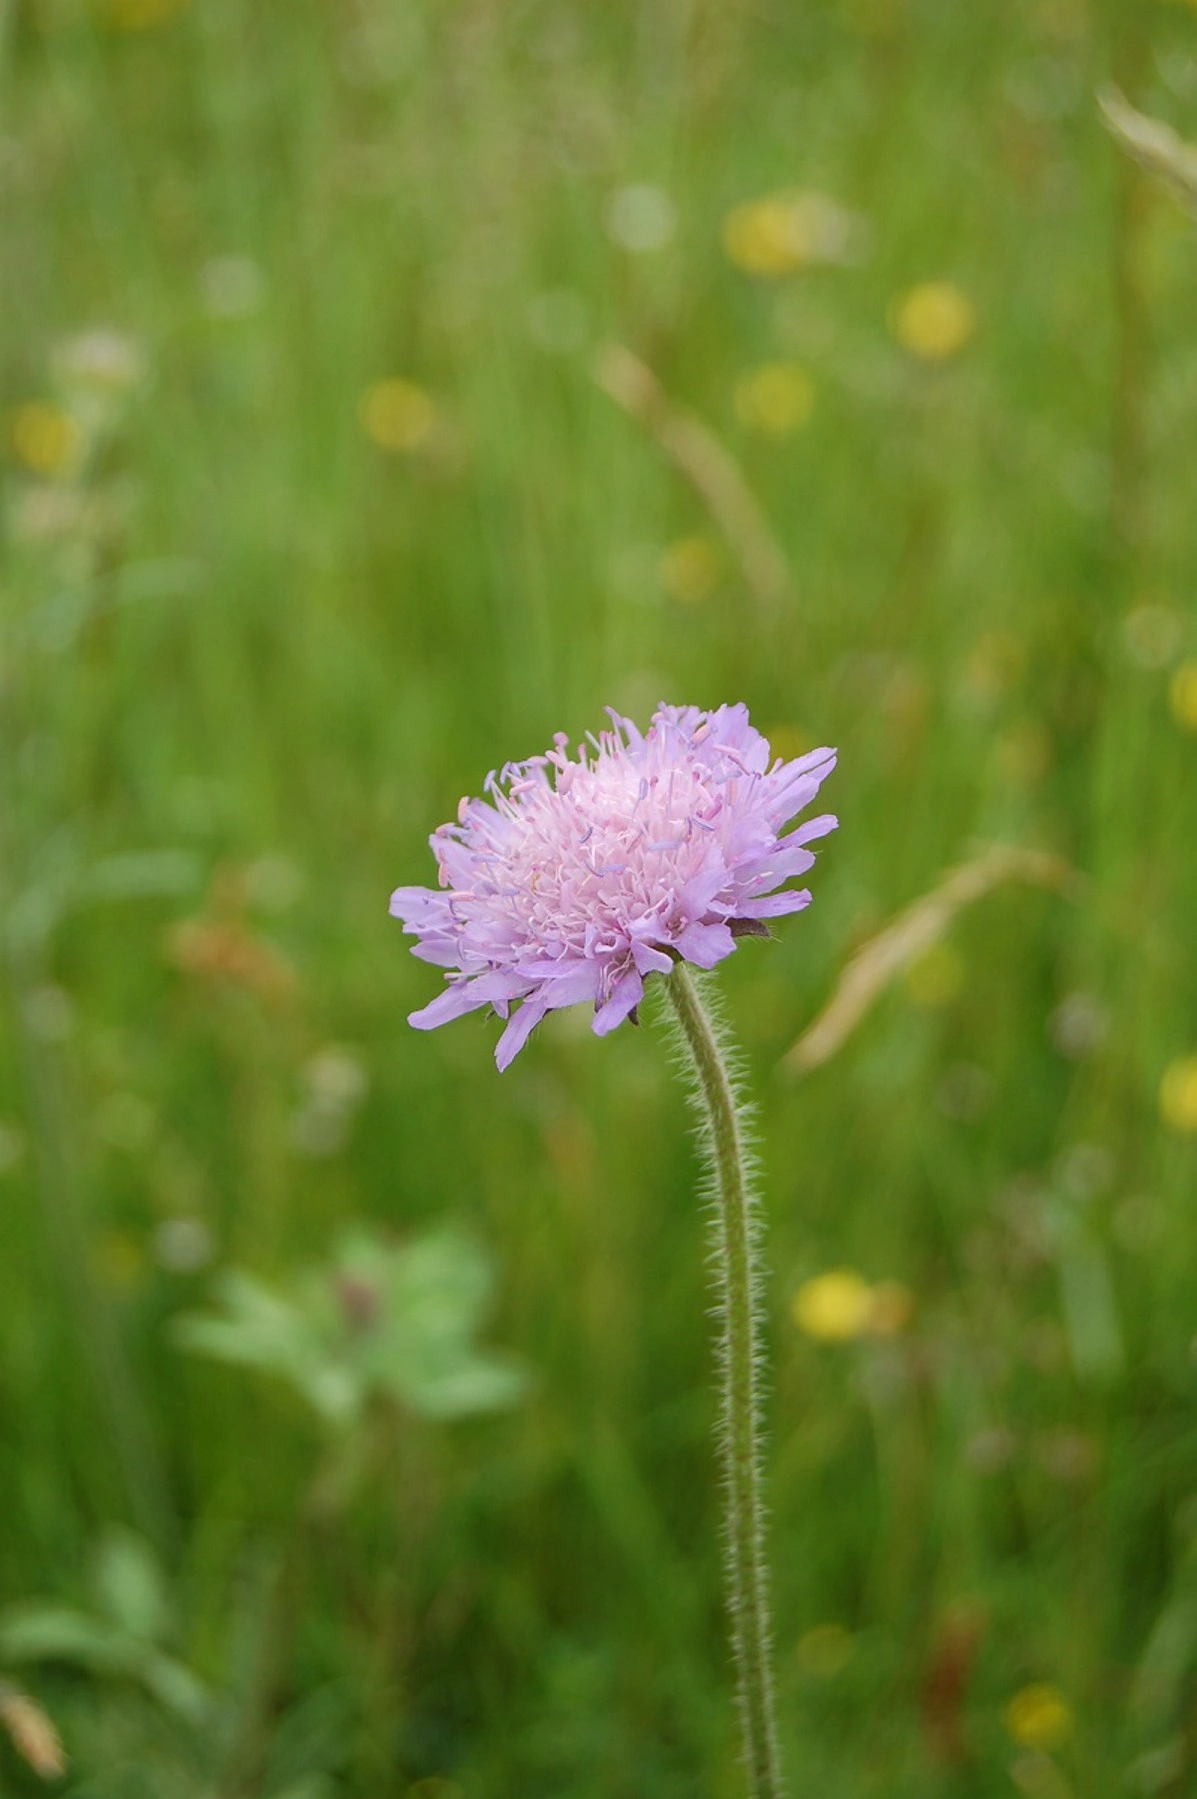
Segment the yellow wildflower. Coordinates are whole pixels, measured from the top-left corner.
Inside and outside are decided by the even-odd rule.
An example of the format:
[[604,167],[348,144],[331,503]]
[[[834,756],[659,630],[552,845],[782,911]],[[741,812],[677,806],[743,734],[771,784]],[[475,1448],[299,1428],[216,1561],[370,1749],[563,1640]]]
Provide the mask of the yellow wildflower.
[[906,1286],[893,1280],[870,1284],[855,1270],[840,1267],[811,1278],[800,1286],[792,1302],[792,1317],[803,1333],[821,1342],[845,1342],[865,1336],[895,1336],[907,1326],[914,1308],[914,1297]]
[[934,281],[917,285],[898,298],[891,312],[891,329],[901,347],[920,360],[931,362],[946,361],[959,354],[977,329],[974,305],[960,288],[947,281]]
[[50,401],[32,400],[17,407],[10,417],[9,433],[12,450],[17,461],[32,472],[45,476],[68,474],[76,466],[82,446],[82,431],[78,421],[72,414]]
[[782,198],[772,197],[745,203],[734,208],[725,219],[722,235],[723,247],[730,261],[747,273],[760,276],[776,276],[792,272],[801,267],[807,259],[805,243],[791,216],[791,210]]
[[855,1339],[868,1331],[874,1291],[859,1273],[849,1268],[838,1268],[809,1279],[798,1288],[792,1304],[792,1315],[799,1328],[814,1340],[825,1342],[843,1342]]
[[1169,700],[1173,715],[1179,725],[1186,730],[1197,732],[1197,659],[1187,659],[1175,670],[1169,685]]
[[1173,1130],[1185,1134],[1197,1134],[1197,1055],[1190,1055],[1171,1062],[1165,1071],[1160,1085],[1159,1102],[1162,1118]]
[[1022,1688],[1009,1700],[1004,1712],[1006,1728],[1013,1739],[1027,1749],[1046,1751],[1058,1748],[1070,1738],[1074,1727],[1074,1718],[1070,1706],[1058,1688],[1048,1683],[1033,1683]]
[[734,207],[725,219],[722,230],[722,245],[730,261],[748,274],[764,277],[782,276],[816,263],[844,261],[857,227],[856,218],[837,203],[821,193],[789,190],[750,200]]
[[699,603],[710,598],[717,588],[723,572],[723,559],[718,544],[708,536],[694,535],[679,539],[670,544],[662,554],[659,573],[662,586],[669,598],[687,604]]
[[372,385],[363,396],[360,407],[361,422],[366,432],[381,449],[395,453],[409,452],[419,447],[430,436],[436,417],[436,408],[429,394],[418,385],[401,377],[392,377]]
[[807,422],[813,409],[814,391],[810,377],[803,368],[793,362],[771,362],[750,370],[739,378],[734,388],[734,404],[738,419],[746,428],[777,437],[791,434]]

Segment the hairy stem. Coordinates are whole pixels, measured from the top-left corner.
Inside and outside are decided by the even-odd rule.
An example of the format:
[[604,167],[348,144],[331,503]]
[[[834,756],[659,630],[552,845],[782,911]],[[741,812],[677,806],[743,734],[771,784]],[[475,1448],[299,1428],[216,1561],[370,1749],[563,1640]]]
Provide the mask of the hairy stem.
[[783,1789],[778,1761],[770,1655],[770,1639],[760,1464],[760,1336],[758,1220],[748,1172],[743,1124],[724,1049],[694,980],[685,965],[679,962],[664,982],[677,1019],[687,1058],[697,1079],[697,1097],[712,1174],[712,1263],[716,1283],[721,1404],[717,1440],[726,1505],[725,1532],[727,1595],[744,1738],[744,1754],[752,1799],[781,1799]]

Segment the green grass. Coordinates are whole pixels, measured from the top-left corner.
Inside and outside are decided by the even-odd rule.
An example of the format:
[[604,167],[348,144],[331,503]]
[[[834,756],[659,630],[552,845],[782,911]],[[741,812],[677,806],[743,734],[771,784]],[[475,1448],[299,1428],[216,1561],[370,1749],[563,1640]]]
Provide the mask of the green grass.
[[[739,951],[720,977],[758,1101],[771,1256],[773,1544],[782,1725],[795,1792],[863,1799],[1182,1795],[1195,1777],[1197,1678],[1194,1140],[1160,1121],[1162,1073],[1197,1048],[1197,742],[1169,710],[1169,679],[1197,651],[1192,440],[1197,404],[1192,225],[1104,136],[1092,96],[1103,81],[1197,137],[1197,12],[1178,3],[629,5],[191,0],[132,31],[133,0],[0,4],[1,882],[9,983],[0,1015],[0,1606],[93,1607],[97,1568],[133,1613],[161,1570],[161,1649],[220,1697],[203,1730],[142,1681],[79,1651],[9,1668],[61,1724],[77,1798],[650,1798],[739,1792],[719,1579],[703,1258],[686,1115],[653,1020],[599,1043],[578,1016],[552,1020],[503,1078],[477,1018],[422,1037],[404,1019],[436,986],[385,911],[390,888],[430,878],[426,836],[495,765],[654,702],[746,700],[761,728],[842,751],[812,912]],[[473,1231],[494,1260],[497,1301],[483,1340],[519,1353],[534,1379],[518,1407],[460,1423],[382,1414],[359,1479],[285,1383],[182,1354],[172,1329],[232,1266],[282,1286],[360,1224],[403,1237],[448,1220]],[[1074,897],[1004,886],[958,919],[938,992],[898,981],[829,1064],[796,1084],[779,1066],[860,941],[980,841],[1052,848],[1084,877]],[[735,457],[787,555],[792,596],[763,607],[693,488],[591,376],[604,343],[627,344]],[[730,207],[786,187],[821,189],[861,217],[854,260],[773,279],[745,275],[720,246]],[[913,1316],[897,1337],[825,1346],[798,1332],[788,1302],[803,1280],[841,1264],[910,1289]],[[927,280],[952,281],[975,307],[976,332],[954,358],[925,365],[894,340],[894,304]],[[809,423],[779,439],[743,427],[732,394],[746,368],[797,361],[816,392]],[[436,425],[410,452],[387,453],[362,429],[362,396],[398,376],[432,396]],[[347,1045],[369,1091],[327,1142],[294,1128],[325,1047]],[[1075,1727],[1049,1757],[1015,1743],[1002,1717],[1013,1693],[1042,1680],[1062,1691]],[[622,250],[607,229],[613,194],[640,182],[671,196],[677,229],[655,252]],[[119,393],[64,370],[64,345],[96,326],[122,333],[143,365]],[[683,601],[661,584],[665,548],[696,536],[716,547],[711,591]],[[1105,1022],[1083,1055],[1062,1053],[1059,1006],[1081,993]],[[212,1259],[180,1269],[161,1225],[201,1220]],[[51,455],[63,416],[28,413],[41,400],[84,420],[79,459]],[[42,1790],[0,1743],[0,1793]]]

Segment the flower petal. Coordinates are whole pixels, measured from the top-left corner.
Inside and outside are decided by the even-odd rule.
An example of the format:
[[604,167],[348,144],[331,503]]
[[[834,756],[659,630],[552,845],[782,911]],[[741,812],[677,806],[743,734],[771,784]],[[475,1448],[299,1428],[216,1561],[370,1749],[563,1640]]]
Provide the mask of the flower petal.
[[564,971],[547,980],[542,988],[548,1009],[557,1010],[573,1004],[594,1000],[597,996],[600,974],[599,965],[594,962],[578,961],[567,964]]
[[669,973],[674,965],[672,960],[668,955],[651,945],[634,939],[630,949],[637,969],[642,976],[652,972]]
[[487,1003],[485,995],[475,998],[472,991],[474,983],[459,980],[445,989],[426,1006],[408,1015],[408,1022],[417,1029],[426,1030],[434,1029]]
[[805,872],[814,865],[815,854],[789,838],[780,841],[770,853],[743,863],[737,869],[737,882],[742,887],[767,880],[769,887],[779,886],[783,881]]
[[728,926],[724,923],[704,924],[692,923],[687,925],[676,940],[675,946],[684,959],[703,969],[710,969],[735,950],[735,940]]
[[525,1000],[512,1015],[495,1049],[495,1060],[500,1071],[504,1071],[526,1043],[535,1025],[540,1022],[548,1008],[544,996],[539,994]]
[[763,919],[781,916],[802,910],[809,905],[812,896],[809,890],[787,890],[782,892],[748,901],[741,907],[738,916],[747,919]]
[[823,814],[801,824],[783,840],[787,844],[794,843],[803,844],[828,834],[838,827],[838,818],[831,814]]
[[693,918],[701,918],[718,894],[729,885],[729,871],[718,848],[714,846],[704,861],[702,869],[683,886],[680,896],[680,905],[684,913]]
[[451,922],[446,906],[446,894],[423,887],[410,886],[396,889],[391,896],[389,904],[390,915],[400,918],[408,929],[424,928],[430,924],[442,924]]
[[626,1019],[643,997],[643,982],[639,972],[634,969],[625,974],[616,982],[610,997],[605,1004],[596,1011],[593,1023],[594,1034],[605,1036]]

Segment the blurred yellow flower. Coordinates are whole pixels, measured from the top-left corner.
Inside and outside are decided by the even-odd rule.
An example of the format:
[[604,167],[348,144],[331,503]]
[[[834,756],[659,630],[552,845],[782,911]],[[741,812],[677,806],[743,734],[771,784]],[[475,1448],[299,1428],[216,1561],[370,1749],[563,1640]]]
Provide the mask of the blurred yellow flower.
[[669,598],[687,604],[699,603],[710,598],[717,589],[723,572],[724,562],[718,543],[709,536],[693,535],[676,540],[667,547],[661,556],[659,571],[662,587]]
[[723,247],[730,261],[747,273],[764,276],[783,275],[802,267],[807,258],[805,241],[792,216],[792,209],[781,196],[744,203],[734,208],[725,218],[722,234]]
[[846,1342],[865,1334],[869,1327],[873,1296],[872,1287],[857,1271],[847,1268],[831,1270],[806,1281],[798,1288],[792,1303],[792,1315],[800,1330],[817,1341],[830,1342]]
[[1180,664],[1173,674],[1169,686],[1169,700],[1174,719],[1186,730],[1197,732],[1197,659],[1189,659]]
[[392,377],[372,385],[363,396],[360,406],[362,427],[377,445],[388,452],[403,453],[416,449],[429,437],[436,419],[436,407],[428,393],[418,385],[401,377]]
[[792,433],[806,423],[813,409],[814,391],[810,377],[802,367],[792,362],[770,362],[747,372],[735,383],[734,404],[738,420],[748,429],[779,437]]
[[960,352],[972,337],[976,328],[976,314],[972,303],[960,288],[947,281],[934,281],[917,285],[898,298],[891,311],[891,329],[901,347],[920,360],[937,362],[949,360]]
[[801,1285],[794,1296],[791,1309],[794,1321],[805,1334],[821,1342],[846,1342],[865,1336],[895,1336],[909,1323],[914,1307],[914,1296],[904,1284],[892,1280],[872,1284],[852,1268],[838,1268],[813,1277]]
[[1165,1071],[1160,1084],[1159,1103],[1162,1117],[1170,1128],[1184,1134],[1197,1134],[1197,1055],[1190,1055],[1171,1062]]
[[797,1658],[799,1666],[804,1673],[825,1679],[832,1678],[842,1672],[851,1660],[855,1646],[853,1636],[844,1626],[834,1623],[827,1623],[812,1628],[801,1637],[797,1646]]
[[946,1005],[956,997],[964,982],[965,968],[963,960],[957,951],[948,943],[940,942],[933,945],[911,962],[906,971],[905,984],[910,997],[920,1008],[935,1009]]
[[99,9],[105,23],[115,30],[132,32],[150,29],[164,22],[181,10],[187,0],[100,0]]
[[1049,1683],[1033,1683],[1019,1690],[1007,1703],[1004,1713],[1006,1728],[1013,1739],[1025,1748],[1046,1751],[1058,1748],[1071,1737],[1075,1720],[1070,1706],[1059,1689]]
[[722,243],[729,260],[746,273],[767,278],[791,273],[812,264],[843,261],[858,226],[854,216],[829,197],[813,191],[788,190],[741,203],[728,212],[722,227]]
[[35,400],[19,405],[9,417],[9,434],[13,455],[24,467],[40,475],[61,475],[71,472],[77,463],[82,445],[82,431],[78,421],[72,414],[50,401]]

